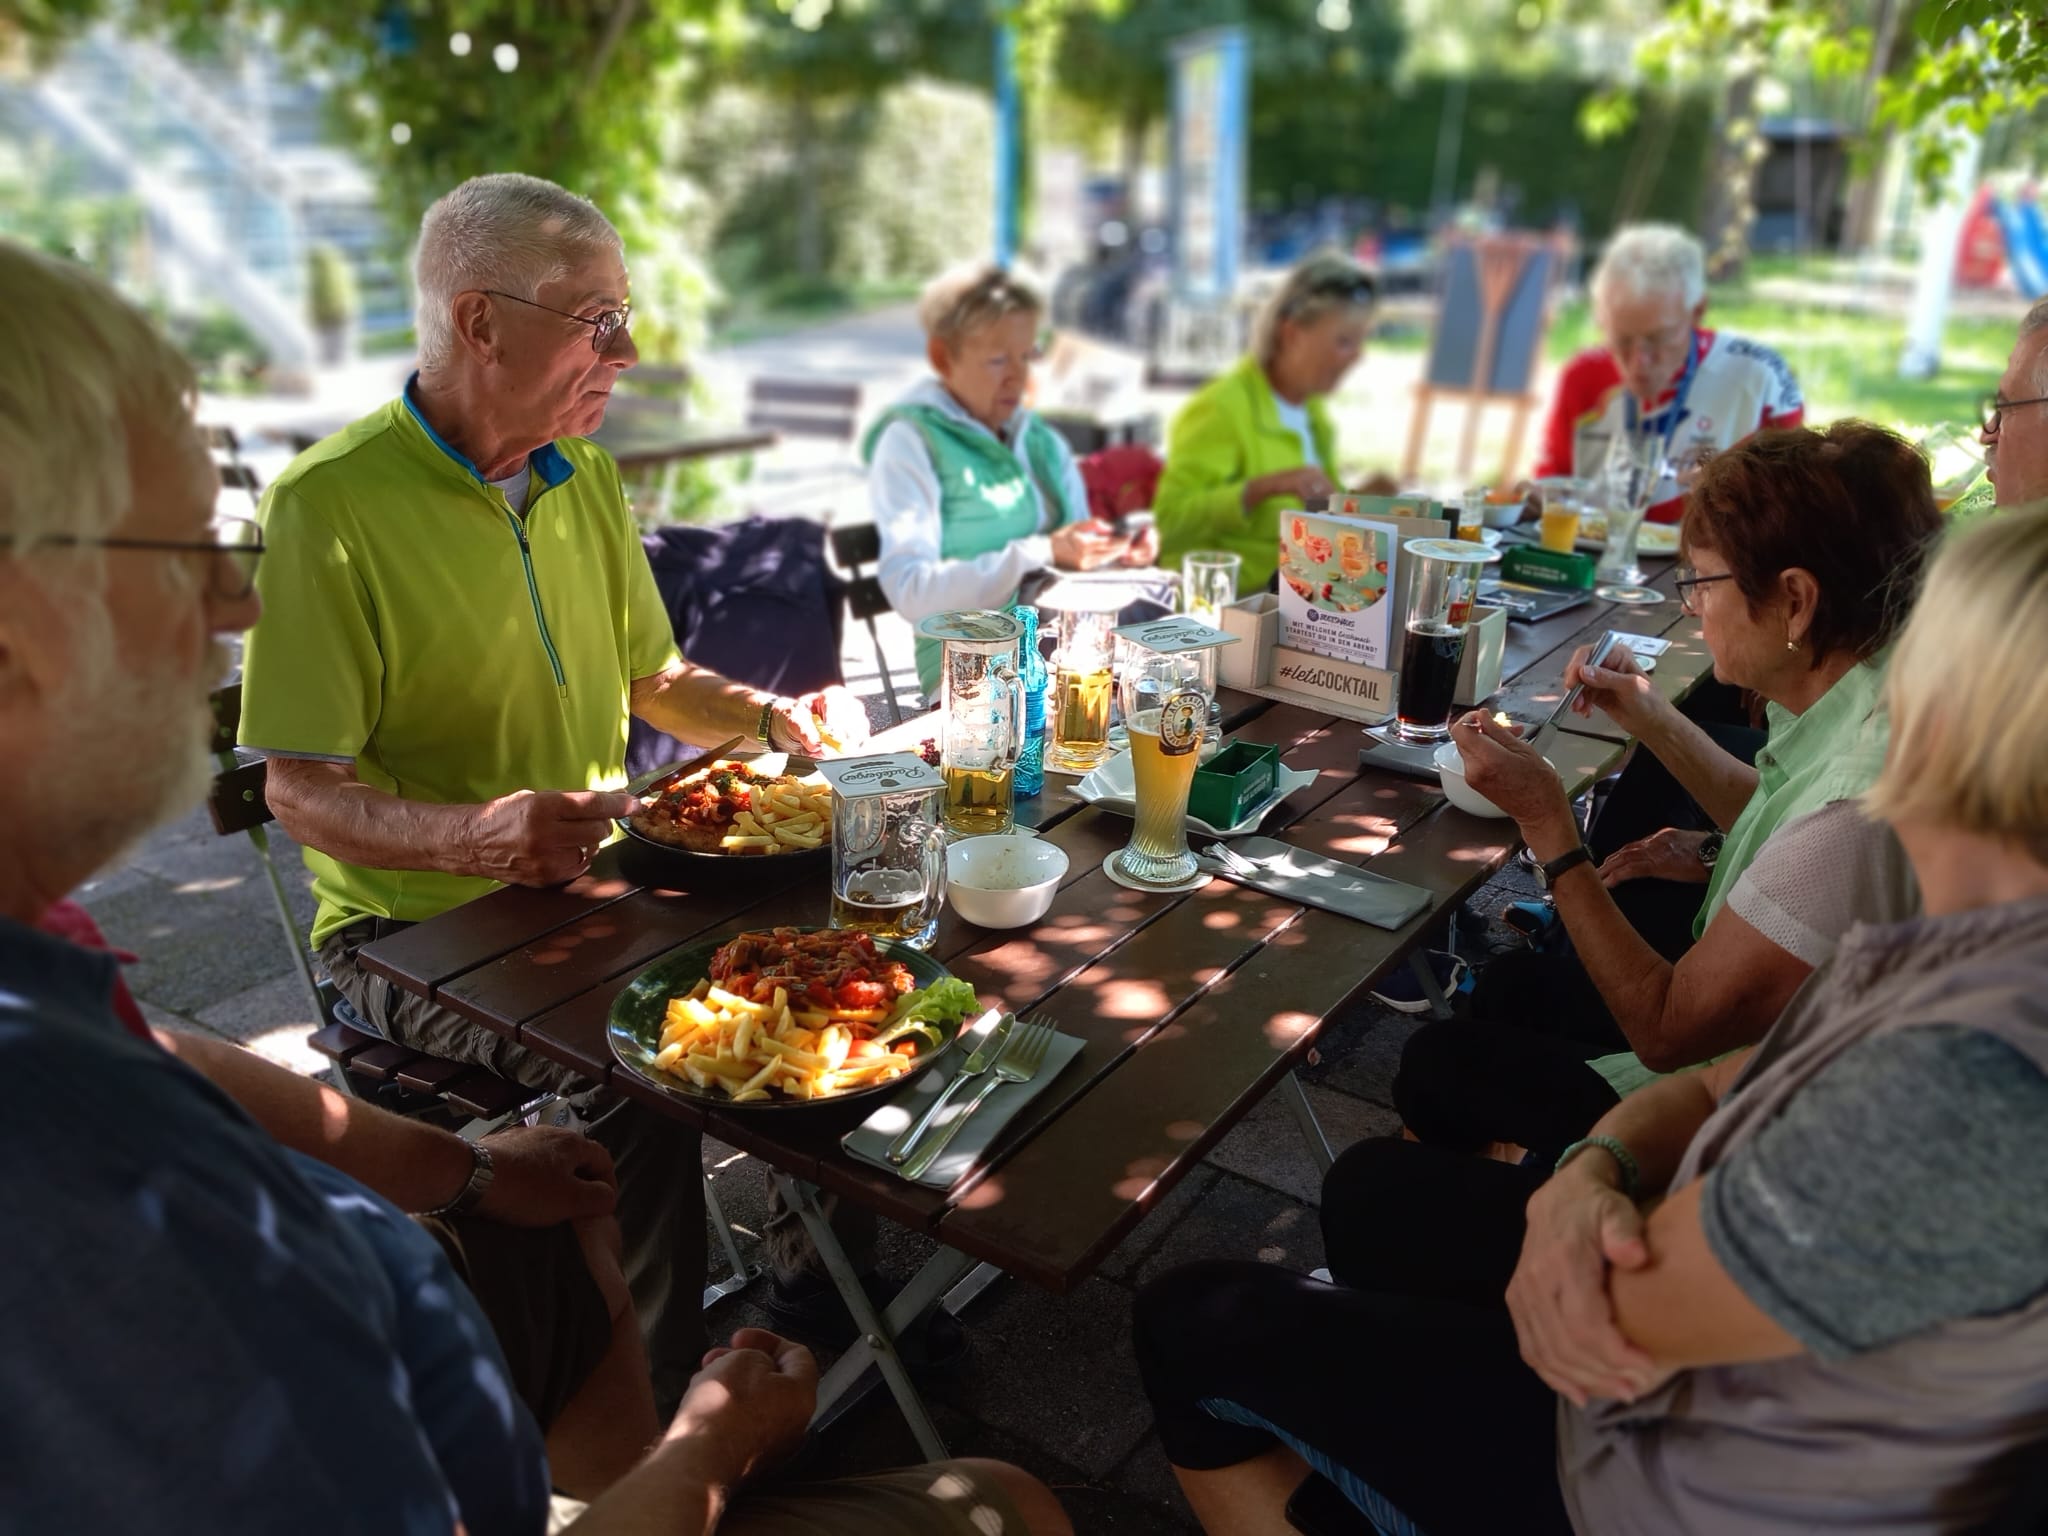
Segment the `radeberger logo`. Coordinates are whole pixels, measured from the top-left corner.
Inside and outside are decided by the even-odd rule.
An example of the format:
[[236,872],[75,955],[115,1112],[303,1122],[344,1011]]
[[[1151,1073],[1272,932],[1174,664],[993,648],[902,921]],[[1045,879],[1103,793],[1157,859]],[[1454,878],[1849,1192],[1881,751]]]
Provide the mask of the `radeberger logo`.
[[1200,744],[1206,728],[1209,701],[1198,689],[1180,689],[1168,695],[1161,704],[1159,737],[1162,753],[1167,756],[1180,756],[1195,750]]

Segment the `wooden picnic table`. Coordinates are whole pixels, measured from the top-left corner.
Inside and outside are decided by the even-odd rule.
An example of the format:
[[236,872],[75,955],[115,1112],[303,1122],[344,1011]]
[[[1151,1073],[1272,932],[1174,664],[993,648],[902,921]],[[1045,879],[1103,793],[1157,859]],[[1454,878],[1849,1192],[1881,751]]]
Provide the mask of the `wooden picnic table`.
[[[1285,764],[1317,775],[1273,812],[1261,830],[1302,848],[1426,888],[1431,903],[1399,931],[1386,931],[1217,879],[1186,895],[1143,894],[1111,883],[1100,864],[1131,835],[1129,819],[1079,803],[1058,774],[1018,817],[1068,853],[1071,864],[1049,914],[1030,930],[984,931],[947,909],[930,952],[992,1006],[1049,1018],[1083,1043],[1078,1058],[1021,1109],[982,1164],[947,1191],[910,1184],[846,1156],[838,1142],[873,1106],[862,1104],[766,1114],[677,1102],[614,1065],[604,1038],[609,1007],[634,974],[671,947],[771,925],[824,922],[827,877],[754,870],[744,888],[711,879],[692,891],[636,885],[614,846],[580,879],[555,889],[506,888],[363,948],[363,967],[767,1162],[805,1217],[867,1338],[827,1380],[827,1398],[873,1357],[929,1453],[940,1443],[893,1354],[893,1335],[978,1261],[1060,1293],[1085,1280],[1142,1218],[1268,1091],[1285,1082],[1320,1162],[1328,1155],[1292,1074],[1331,1015],[1415,954],[1520,846],[1512,821],[1476,818],[1449,807],[1436,784],[1360,766],[1358,723],[1225,689],[1224,724],[1238,739],[1279,744]],[[1696,625],[1675,602],[1628,610],[1598,601],[1540,624],[1511,626],[1501,700],[1547,715],[1572,652],[1610,627],[1672,636],[1653,676],[1661,693],[1679,698],[1708,668]],[[879,1316],[833,1264],[837,1246],[808,1196],[830,1191],[938,1240],[941,1256]],[[1626,743],[1601,723],[1569,717],[1536,738],[1575,796],[1617,762]],[[914,746],[932,727],[929,716],[886,732],[882,746]],[[1669,568],[1652,584],[1671,592]]]

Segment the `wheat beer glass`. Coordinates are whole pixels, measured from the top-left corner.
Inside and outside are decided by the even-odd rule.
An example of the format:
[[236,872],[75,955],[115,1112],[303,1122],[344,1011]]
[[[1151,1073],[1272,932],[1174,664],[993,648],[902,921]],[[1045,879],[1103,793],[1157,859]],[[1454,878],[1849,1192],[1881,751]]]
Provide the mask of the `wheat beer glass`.
[[920,760],[880,757],[854,763],[834,786],[830,927],[861,931],[923,949],[936,933],[945,893],[945,831],[938,819],[943,792]]
[[1207,729],[1212,691],[1204,688],[1198,670],[1188,668],[1184,658],[1132,647],[1123,663],[1117,685],[1126,720],[1133,771],[1136,819],[1131,841],[1114,858],[1114,871],[1134,885],[1166,889],[1182,887],[1200,871],[1186,841],[1185,818],[1190,789]]
[[1018,669],[1021,624],[1014,617],[996,610],[967,610],[933,616],[917,626],[920,634],[939,641],[942,647],[941,770],[946,786],[944,820],[949,832],[959,837],[1007,833],[1014,825],[1014,769],[1023,741],[1023,691]]

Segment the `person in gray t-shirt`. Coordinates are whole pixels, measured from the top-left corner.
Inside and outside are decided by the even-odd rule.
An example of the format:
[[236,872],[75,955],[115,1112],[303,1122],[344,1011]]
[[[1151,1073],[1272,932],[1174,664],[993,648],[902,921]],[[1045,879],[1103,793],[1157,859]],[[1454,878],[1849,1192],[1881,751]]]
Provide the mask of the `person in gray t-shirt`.
[[1835,801],[1786,824],[1762,846],[1697,945],[1673,965],[1636,940],[1633,966],[1593,969],[1617,1021],[1651,1060],[1630,1052],[1592,1057],[1573,1041],[1554,1033],[1468,1019],[1428,1024],[1408,1041],[1393,1087],[1393,1101],[1410,1131],[1428,1144],[1474,1153],[1500,1148],[1526,1148],[1541,1162],[1552,1159],[1618,1101],[1664,1072],[1698,1064],[1759,1040],[1797,988],[1829,958],[1842,935],[1858,922],[1894,922],[1918,911],[1917,889],[1903,851],[1890,827],[1867,816],[1855,800]]

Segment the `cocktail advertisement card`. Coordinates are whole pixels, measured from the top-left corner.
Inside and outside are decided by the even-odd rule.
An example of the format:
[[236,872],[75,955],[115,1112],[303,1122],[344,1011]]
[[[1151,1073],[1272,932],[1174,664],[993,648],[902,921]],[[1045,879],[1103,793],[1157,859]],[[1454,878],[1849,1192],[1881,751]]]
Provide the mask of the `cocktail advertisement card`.
[[1388,668],[1393,602],[1389,601],[1397,568],[1398,528],[1392,523],[1338,515],[1301,512],[1281,514],[1279,557],[1280,646],[1373,668]]

